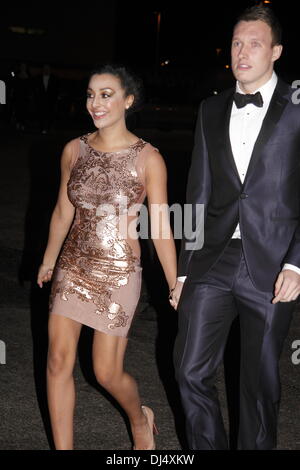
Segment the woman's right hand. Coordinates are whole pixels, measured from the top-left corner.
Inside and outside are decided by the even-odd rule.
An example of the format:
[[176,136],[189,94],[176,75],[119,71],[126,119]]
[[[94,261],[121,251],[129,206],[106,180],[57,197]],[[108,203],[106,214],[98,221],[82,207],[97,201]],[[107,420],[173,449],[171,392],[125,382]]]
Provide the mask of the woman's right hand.
[[37,283],[41,289],[43,286],[43,282],[47,282],[51,280],[53,272],[53,267],[49,266],[50,265],[41,264],[38,272]]

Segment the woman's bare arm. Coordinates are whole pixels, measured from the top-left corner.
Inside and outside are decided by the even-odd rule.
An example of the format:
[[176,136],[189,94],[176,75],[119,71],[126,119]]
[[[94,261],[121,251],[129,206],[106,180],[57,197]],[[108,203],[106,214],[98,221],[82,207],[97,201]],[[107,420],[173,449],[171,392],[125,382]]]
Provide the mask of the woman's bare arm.
[[146,182],[146,191],[147,195],[151,226],[151,235],[157,254],[165,275],[169,288],[173,289],[176,283],[177,261],[175,244],[169,221],[169,215],[167,193],[167,172],[164,160],[160,153],[155,150],[147,156],[145,172]]
[[57,202],[51,217],[47,247],[44,254],[42,265],[40,267],[37,282],[41,288],[44,281],[45,282],[51,279],[53,269],[60,251],[63,243],[67,235],[73,220],[75,209],[68,198],[67,191],[67,184],[69,179],[74,157],[74,146],[73,142],[69,142],[64,148],[61,159],[61,179],[59,192]]

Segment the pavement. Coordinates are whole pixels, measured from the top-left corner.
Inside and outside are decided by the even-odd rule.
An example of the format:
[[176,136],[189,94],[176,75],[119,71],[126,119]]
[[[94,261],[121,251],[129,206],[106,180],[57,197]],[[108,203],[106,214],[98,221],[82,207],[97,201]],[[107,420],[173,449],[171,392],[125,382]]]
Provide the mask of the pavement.
[[[8,129],[2,129],[0,142],[1,156],[0,188],[1,206],[0,229],[0,415],[0,450],[48,450],[53,448],[47,410],[45,388],[45,371],[47,348],[47,307],[49,288],[38,289],[35,284],[35,274],[47,240],[48,223],[55,201],[59,178],[59,156],[64,143],[76,136],[83,134],[85,130],[55,130],[43,136],[34,132],[18,134]],[[126,369],[137,379],[143,403],[153,408],[160,434],[156,438],[157,450],[174,450],[187,449],[184,434],[184,421],[172,363],[172,352],[177,326],[177,314],[168,306],[166,286],[157,260],[153,254],[153,248],[150,244],[144,247],[145,252],[144,277],[141,299],[132,329],[126,356]],[[127,419],[112,398],[96,383],[90,360],[92,329],[83,327],[74,374],[77,399],[75,418],[75,448],[79,450],[130,450],[132,444],[129,436]],[[296,340],[300,349],[300,317],[298,306],[285,344],[280,365],[282,381],[282,399],[280,411],[278,435],[278,450],[300,450],[300,363],[300,357],[292,347]],[[139,129],[136,133],[160,149],[166,160],[169,172],[169,185],[170,203],[184,201],[185,184],[193,140],[192,133],[188,131],[167,131]],[[225,422],[227,429],[231,421],[233,431],[235,420],[227,415],[225,383],[223,377],[223,367],[219,367],[217,386]],[[236,342],[233,329],[233,339],[228,348],[227,361],[236,362]],[[236,380],[237,372],[234,368],[232,384]]]

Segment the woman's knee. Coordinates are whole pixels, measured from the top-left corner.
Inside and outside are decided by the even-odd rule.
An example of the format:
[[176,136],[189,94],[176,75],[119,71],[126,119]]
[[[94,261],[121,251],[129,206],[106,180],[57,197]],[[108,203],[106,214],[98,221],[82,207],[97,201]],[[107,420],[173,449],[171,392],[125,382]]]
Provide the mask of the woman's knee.
[[72,374],[74,366],[75,360],[75,356],[73,351],[69,351],[65,348],[61,348],[53,346],[49,348],[48,354],[47,369],[48,373],[53,376],[68,375]]
[[112,389],[117,386],[119,379],[119,374],[118,374],[113,366],[108,367],[104,366],[94,366],[94,372],[97,380],[99,384],[103,387],[108,390]]

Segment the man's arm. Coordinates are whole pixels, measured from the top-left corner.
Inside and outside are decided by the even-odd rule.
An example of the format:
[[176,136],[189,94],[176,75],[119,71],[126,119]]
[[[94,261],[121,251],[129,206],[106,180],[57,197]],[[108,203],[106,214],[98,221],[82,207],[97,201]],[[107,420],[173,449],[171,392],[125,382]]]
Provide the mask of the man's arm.
[[[210,168],[208,158],[208,152],[203,127],[203,109],[206,101],[203,101],[200,106],[195,130],[194,145],[190,170],[187,184],[186,203],[191,205],[192,215],[190,222],[191,227],[184,227],[184,233],[179,257],[178,270],[178,277],[187,276],[188,266],[194,250],[190,249],[189,245],[197,245],[196,241],[197,231],[197,204],[204,204],[205,210],[209,200],[211,191],[211,183]],[[194,233],[193,238],[187,238],[188,233]],[[200,226],[200,230],[204,229]]]
[[[187,186],[186,204],[190,204],[192,210],[191,227],[184,227],[184,231],[179,258],[177,283],[172,293],[172,299],[174,308],[178,308],[177,307],[188,271],[188,267],[194,250],[189,249],[189,244],[197,246],[195,238],[197,235],[197,214],[196,205],[204,204],[205,213],[211,192],[211,181],[210,168],[208,158],[208,154],[203,127],[203,113],[204,101],[200,104],[195,131],[194,145]],[[187,233],[192,233],[196,234],[193,239],[185,237]],[[198,228],[198,234],[203,227]]]

